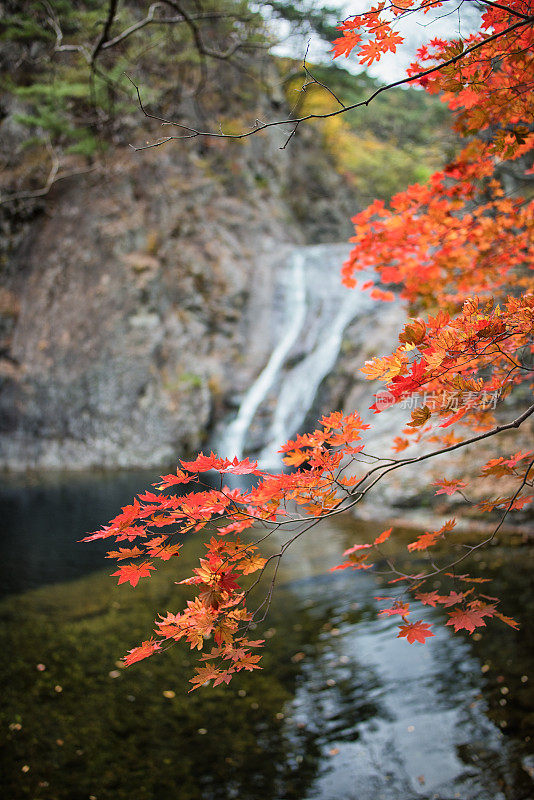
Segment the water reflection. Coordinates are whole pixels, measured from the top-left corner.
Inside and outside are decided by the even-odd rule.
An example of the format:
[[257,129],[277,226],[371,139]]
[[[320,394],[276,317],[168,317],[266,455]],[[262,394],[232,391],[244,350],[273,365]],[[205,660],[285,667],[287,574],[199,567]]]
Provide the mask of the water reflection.
[[55,582],[79,577],[93,570],[102,570],[104,553],[109,549],[105,542],[95,542],[93,548],[81,547],[77,542],[89,532],[97,529],[118,513],[120,507],[130,502],[135,494],[144,490],[155,479],[154,471],[140,471],[53,474],[45,481],[42,477],[22,476],[3,476],[0,491],[1,536],[0,541],[0,597]]
[[[312,660],[303,663],[304,680],[299,682],[292,706],[297,717],[314,719],[317,736],[324,756],[308,797],[327,800],[414,797],[507,800],[532,797],[531,743],[527,727],[521,740],[509,735],[508,720],[518,713],[517,706],[532,709],[532,691],[526,688],[533,654],[531,649],[520,647],[517,632],[494,626],[474,640],[452,635],[444,626],[435,626],[435,637],[423,647],[401,647],[395,636],[395,619],[376,619],[373,599],[377,592],[377,582],[370,574],[342,575],[327,588],[324,581],[300,582],[296,587],[305,606],[313,602],[318,620],[328,620],[319,637]],[[525,605],[515,611],[524,622],[526,643],[531,633],[532,596],[527,597],[532,566],[531,548],[514,549],[496,548],[485,566],[485,574],[502,571],[508,562],[508,582],[501,581],[498,593],[506,607],[509,592],[524,596]],[[492,715],[489,682],[495,682],[506,693],[499,698],[500,720]],[[442,612],[430,608],[420,615],[427,621],[438,622]],[[513,641],[517,658],[512,669],[510,655]],[[310,545],[320,550],[317,540]],[[388,594],[382,587],[377,594]]]
[[[379,525],[367,532],[350,518],[329,523],[288,554],[269,618],[261,634],[269,639],[261,674],[241,676],[227,688],[185,694],[191,669],[188,653],[181,647],[122,672],[115,659],[150,631],[154,611],[177,610],[187,593],[173,584],[173,562],[143,587],[116,589],[106,572],[16,595],[0,603],[0,625],[6,646],[0,656],[0,677],[5,688],[0,771],[7,797],[52,800],[110,799],[245,800],[402,800],[459,797],[463,800],[525,800],[533,796],[531,727],[534,707],[530,678],[532,659],[532,553],[529,547],[498,546],[485,555],[484,572],[496,576],[491,593],[501,595],[504,609],[522,621],[521,633],[494,624],[476,640],[450,634],[442,625],[434,628],[436,636],[423,647],[394,638],[395,620],[377,619],[374,596],[389,593],[372,575],[326,572],[355,537],[380,532]],[[122,476],[113,499],[112,481],[77,484],[34,487],[34,494],[16,507],[16,491],[10,494],[11,516],[24,521],[25,532],[9,532],[3,543],[2,581],[9,583],[11,566],[28,556],[32,569],[9,585],[21,587],[30,574],[30,587],[42,568],[46,580],[70,577],[102,566],[101,555],[88,545],[65,545],[100,523],[131,499],[133,478]],[[198,542],[192,539],[183,546],[184,572],[198,554]],[[101,505],[99,519],[82,518],[98,494]],[[428,608],[421,616],[436,622],[441,612]],[[134,480],[144,487],[151,479],[139,474]]]

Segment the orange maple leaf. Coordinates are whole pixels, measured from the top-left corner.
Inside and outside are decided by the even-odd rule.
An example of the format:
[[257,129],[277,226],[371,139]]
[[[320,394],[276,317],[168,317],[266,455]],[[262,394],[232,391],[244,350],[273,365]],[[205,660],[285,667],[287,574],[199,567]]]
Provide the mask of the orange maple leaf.
[[407,548],[410,552],[415,551],[424,550],[436,544],[440,537],[439,532],[426,532],[418,537],[417,540],[409,544],[408,544]]
[[409,623],[399,626],[400,631],[396,638],[406,637],[408,642],[411,644],[415,642],[425,643],[426,638],[434,636],[434,635],[430,630],[431,625],[420,621],[413,623]]
[[124,658],[123,663],[127,666],[151,656],[152,654],[160,649],[161,643],[154,640],[154,639],[144,641],[140,646],[132,648]]
[[120,548],[116,551],[109,551],[106,556],[106,558],[114,558],[118,560],[121,560],[125,558],[135,558],[143,554],[143,551],[137,547],[131,548]]
[[392,532],[393,528],[391,527],[388,529],[383,531],[374,541],[374,545],[378,545],[384,543],[390,536]]
[[138,584],[139,579],[142,577],[150,577],[150,571],[156,569],[150,562],[146,562],[139,565],[132,563],[121,567],[119,570],[112,574],[112,576],[119,576],[118,585],[128,582],[134,587]]
[[361,42],[362,36],[351,31],[344,31],[344,35],[334,40],[332,52],[334,59],[344,54],[347,58],[354,48]]
[[463,628],[472,634],[477,627],[484,627],[485,623],[483,617],[483,613],[474,609],[466,609],[458,608],[452,612],[449,612],[449,619],[446,624],[446,625],[454,626],[455,633]]
[[440,603],[442,599],[438,592],[433,591],[426,593],[419,593],[415,594],[416,599],[420,600],[423,604],[428,605],[435,607]]
[[238,563],[237,568],[241,570],[244,575],[250,574],[255,572],[263,568],[267,561],[266,559],[256,554],[253,554]]
[[408,447],[410,443],[408,439],[407,439],[398,436],[394,438],[394,445],[392,446],[392,450],[397,453],[401,452]]
[[209,665],[196,667],[196,673],[194,677],[189,680],[194,686],[188,691],[193,691],[203,685],[212,680],[214,687],[222,683],[228,684],[231,679],[232,674],[231,671],[218,669],[219,668]]
[[494,615],[503,622],[511,627],[516,630],[518,630],[520,626],[518,622],[514,619],[510,617],[504,615],[500,612],[496,611]]
[[379,616],[388,616],[399,615],[405,618],[409,613],[409,603],[396,602],[392,607],[383,610],[378,613]]
[[441,480],[435,481],[432,485],[440,487],[435,493],[436,495],[445,494],[450,496],[460,489],[466,488],[467,484],[459,479],[452,480],[442,479]]
[[392,32],[375,41],[371,40],[360,47],[359,56],[360,63],[370,65],[375,61],[379,61],[383,54],[389,51],[394,53],[398,44],[402,44],[404,38],[396,33]]
[[178,469],[176,474],[170,474],[160,477],[160,483],[155,483],[152,485],[161,490],[177,484],[184,484],[194,480],[194,476],[188,475],[184,472]]

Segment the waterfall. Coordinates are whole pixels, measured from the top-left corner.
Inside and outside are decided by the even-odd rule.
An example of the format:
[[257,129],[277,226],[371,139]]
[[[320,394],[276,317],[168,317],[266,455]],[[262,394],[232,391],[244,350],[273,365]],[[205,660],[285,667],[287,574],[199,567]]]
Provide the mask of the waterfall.
[[287,373],[282,381],[272,424],[268,433],[268,440],[258,459],[264,469],[280,467],[280,455],[277,451],[284,442],[299,429],[312,405],[320,385],[334,367],[340,352],[344,330],[362,306],[361,299],[356,291],[348,290],[350,294],[343,301],[337,315],[332,319],[322,319],[315,346],[303,360]]
[[304,267],[305,256],[300,248],[293,253],[289,273],[285,282],[284,291],[286,326],[281,338],[272,353],[265,367],[245,395],[236,417],[228,426],[218,451],[229,457],[236,455],[240,460],[243,456],[247,434],[255,414],[274,382],[283,364],[303,327],[306,315],[306,283]]
[[301,428],[312,406],[320,384],[333,368],[339,355],[346,326],[358,315],[376,304],[366,294],[343,287],[340,280],[340,266],[349,251],[348,245],[318,245],[295,248],[282,282],[285,324],[280,337],[266,365],[244,396],[236,417],[227,427],[218,446],[220,455],[243,457],[247,449],[247,435],[256,414],[262,405],[267,412],[274,403],[274,409],[267,424],[260,453],[254,456],[263,469],[278,469],[281,465],[281,457],[277,451],[283,443]]

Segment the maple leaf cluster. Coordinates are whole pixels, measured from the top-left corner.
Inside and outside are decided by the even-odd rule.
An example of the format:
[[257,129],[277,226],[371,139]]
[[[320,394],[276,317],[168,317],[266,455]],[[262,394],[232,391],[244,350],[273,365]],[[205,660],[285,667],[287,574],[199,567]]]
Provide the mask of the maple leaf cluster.
[[[151,489],[141,494],[107,525],[81,541],[113,538],[136,546],[110,550],[106,556],[122,563],[112,575],[118,578],[118,584],[128,583],[135,588],[141,579],[148,578],[155,569],[157,560],[166,561],[179,556],[181,545],[175,538],[198,532],[208,526],[216,532],[206,544],[207,552],[191,575],[179,582],[190,587],[196,595],[180,613],[168,612],[156,621],[155,636],[129,651],[125,659],[126,666],[142,660],[180,640],[186,641],[192,650],[202,651],[200,664],[192,681],[194,689],[211,680],[214,684],[227,683],[236,672],[258,669],[259,656],[250,651],[262,644],[262,640],[252,640],[247,636],[255,615],[247,607],[247,598],[258,579],[250,581],[248,577],[256,573],[263,575],[270,559],[261,556],[257,543],[240,541],[239,534],[257,524],[270,525],[272,530],[289,521],[315,520],[337,508],[349,494],[351,482],[343,479],[344,458],[360,453],[363,446],[356,443],[368,427],[357,413],[346,415],[336,412],[322,418],[319,429],[286,444],[281,450],[289,464],[304,464],[303,468],[279,475],[263,474],[250,459],[228,461],[212,453],[208,457],[202,453],[192,461],[181,461],[176,473],[161,476]],[[223,485],[226,474],[258,476],[257,485],[245,491]],[[197,489],[206,484],[204,474],[218,472],[220,488]],[[192,483],[196,488],[181,495],[168,494],[166,490]],[[304,517],[289,512],[294,506],[303,508]],[[204,651],[209,641],[209,652]],[[385,534],[377,542],[385,540]]]
[[[532,370],[524,365],[525,353],[534,353],[534,293],[528,292],[519,297],[508,295],[498,305],[493,298],[483,301],[477,297],[465,300],[459,312],[453,315],[440,309],[435,316],[429,315],[426,321],[415,319],[406,324],[399,336],[399,345],[392,355],[369,360],[361,370],[368,379],[384,381],[391,405],[418,394],[424,400],[430,396],[432,408],[426,403],[413,411],[403,433],[410,435],[428,433],[437,417],[439,428],[446,428],[462,419],[481,430],[495,423],[493,409],[484,403],[484,398],[496,394],[502,399],[512,392],[519,384],[531,380]],[[447,442],[447,438],[437,432],[431,440]],[[371,408],[381,414],[382,408],[375,403]]]
[[[114,538],[118,546],[107,554],[119,563],[113,577],[134,587],[153,573],[159,562],[178,558],[182,538],[208,528],[213,532],[197,568],[182,580],[194,594],[181,611],[168,611],[156,620],[154,635],[127,653],[125,664],[134,664],[181,640],[198,653],[200,663],[191,681],[193,690],[207,683],[228,683],[237,672],[259,669],[261,640],[250,640],[251,627],[267,612],[279,564],[287,548],[325,517],[353,507],[391,471],[468,446],[520,427],[534,412],[532,404],[507,424],[497,421],[498,408],[483,403],[484,396],[496,397],[505,410],[508,395],[528,396],[534,370],[534,201],[505,186],[506,169],[512,169],[518,181],[533,174],[534,0],[509,0],[506,4],[481,1],[485,8],[479,30],[462,40],[432,39],[418,50],[407,79],[442,98],[453,112],[455,129],[467,142],[455,159],[423,184],[415,184],[393,197],[389,206],[378,200],[354,217],[353,249],[341,273],[347,286],[356,288],[358,271],[375,270],[376,278],[357,288],[382,301],[393,300],[395,291],[407,303],[412,318],[403,326],[396,349],[361,366],[366,379],[383,382],[390,406],[411,398],[420,401],[392,442],[392,457],[368,454],[364,437],[372,442],[372,430],[358,413],[333,412],[322,418],[314,432],[300,434],[280,447],[287,472],[264,474],[247,458],[229,460],[201,453],[158,481],[104,527],[83,540]],[[428,559],[411,571],[397,567],[389,549],[393,530],[389,528],[369,543],[356,543],[344,552],[344,562],[332,569],[373,570],[378,562],[401,593],[379,616],[400,619],[398,636],[411,644],[433,637],[430,623],[410,620],[411,606],[441,608],[448,615],[447,626],[471,634],[493,617],[515,628],[518,623],[498,611],[498,599],[477,591],[484,579],[458,573],[457,566],[474,551],[490,542],[511,512],[520,511],[533,500],[534,460],[531,450],[500,453],[481,466],[479,480],[506,480],[506,493],[476,502],[477,511],[501,515],[494,530],[459,549],[455,545],[455,519],[415,537],[406,547],[411,559]],[[374,8],[346,18],[333,45],[333,56],[353,56],[368,66],[403,43],[396,24],[414,11],[447,7],[450,1],[381,0]],[[469,502],[471,475],[457,475],[435,481],[436,494]],[[255,485],[245,490],[224,485],[227,474],[254,476]],[[397,457],[413,443],[422,441],[437,447],[423,455]],[[283,535],[275,553],[262,555],[261,545],[273,532]],[[253,608],[253,590],[262,580],[267,582],[266,598]],[[377,398],[371,410],[385,412]],[[206,472],[219,477],[206,483]]]

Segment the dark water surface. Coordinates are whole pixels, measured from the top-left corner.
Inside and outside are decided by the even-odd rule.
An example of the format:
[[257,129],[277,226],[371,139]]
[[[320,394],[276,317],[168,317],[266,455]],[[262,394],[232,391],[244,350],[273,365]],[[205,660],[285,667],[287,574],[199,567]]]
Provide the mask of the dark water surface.
[[105,542],[95,542],[91,548],[79,546],[78,541],[88,533],[96,530],[119,512],[120,507],[130,502],[135,494],[144,490],[157,478],[152,471],[126,471],[117,473],[85,473],[53,474],[48,478],[25,476],[7,476],[2,478],[0,490],[0,597],[48,584],[80,577],[94,570],[102,570],[104,553],[110,549]]
[[[0,586],[4,599],[0,604],[2,706],[0,736],[0,777],[4,796],[10,800],[157,800],[409,800],[413,798],[477,800],[532,800],[534,796],[534,701],[533,548],[520,541],[501,540],[469,568],[494,578],[487,591],[502,598],[502,610],[522,622],[520,632],[494,622],[475,637],[456,635],[437,623],[434,637],[423,647],[395,638],[395,621],[377,618],[375,596],[389,593],[372,574],[327,572],[348,545],[383,528],[339,518],[315,530],[285,561],[269,620],[258,634],[267,638],[263,672],[237,677],[228,688],[204,689],[187,695],[191,666],[188,652],[180,647],[123,671],[116,663],[126,650],[149,635],[155,611],[178,610],[188,593],[172,581],[188,573],[199,552],[198,539],[185,543],[181,560],[170,564],[135,590],[128,586],[117,588],[102,557],[106,544],[77,545],[75,541],[107,520],[156,477],[151,473],[125,473],[117,475],[68,476],[47,482],[4,483],[1,493]],[[415,616],[440,623],[442,612],[426,608]]]

